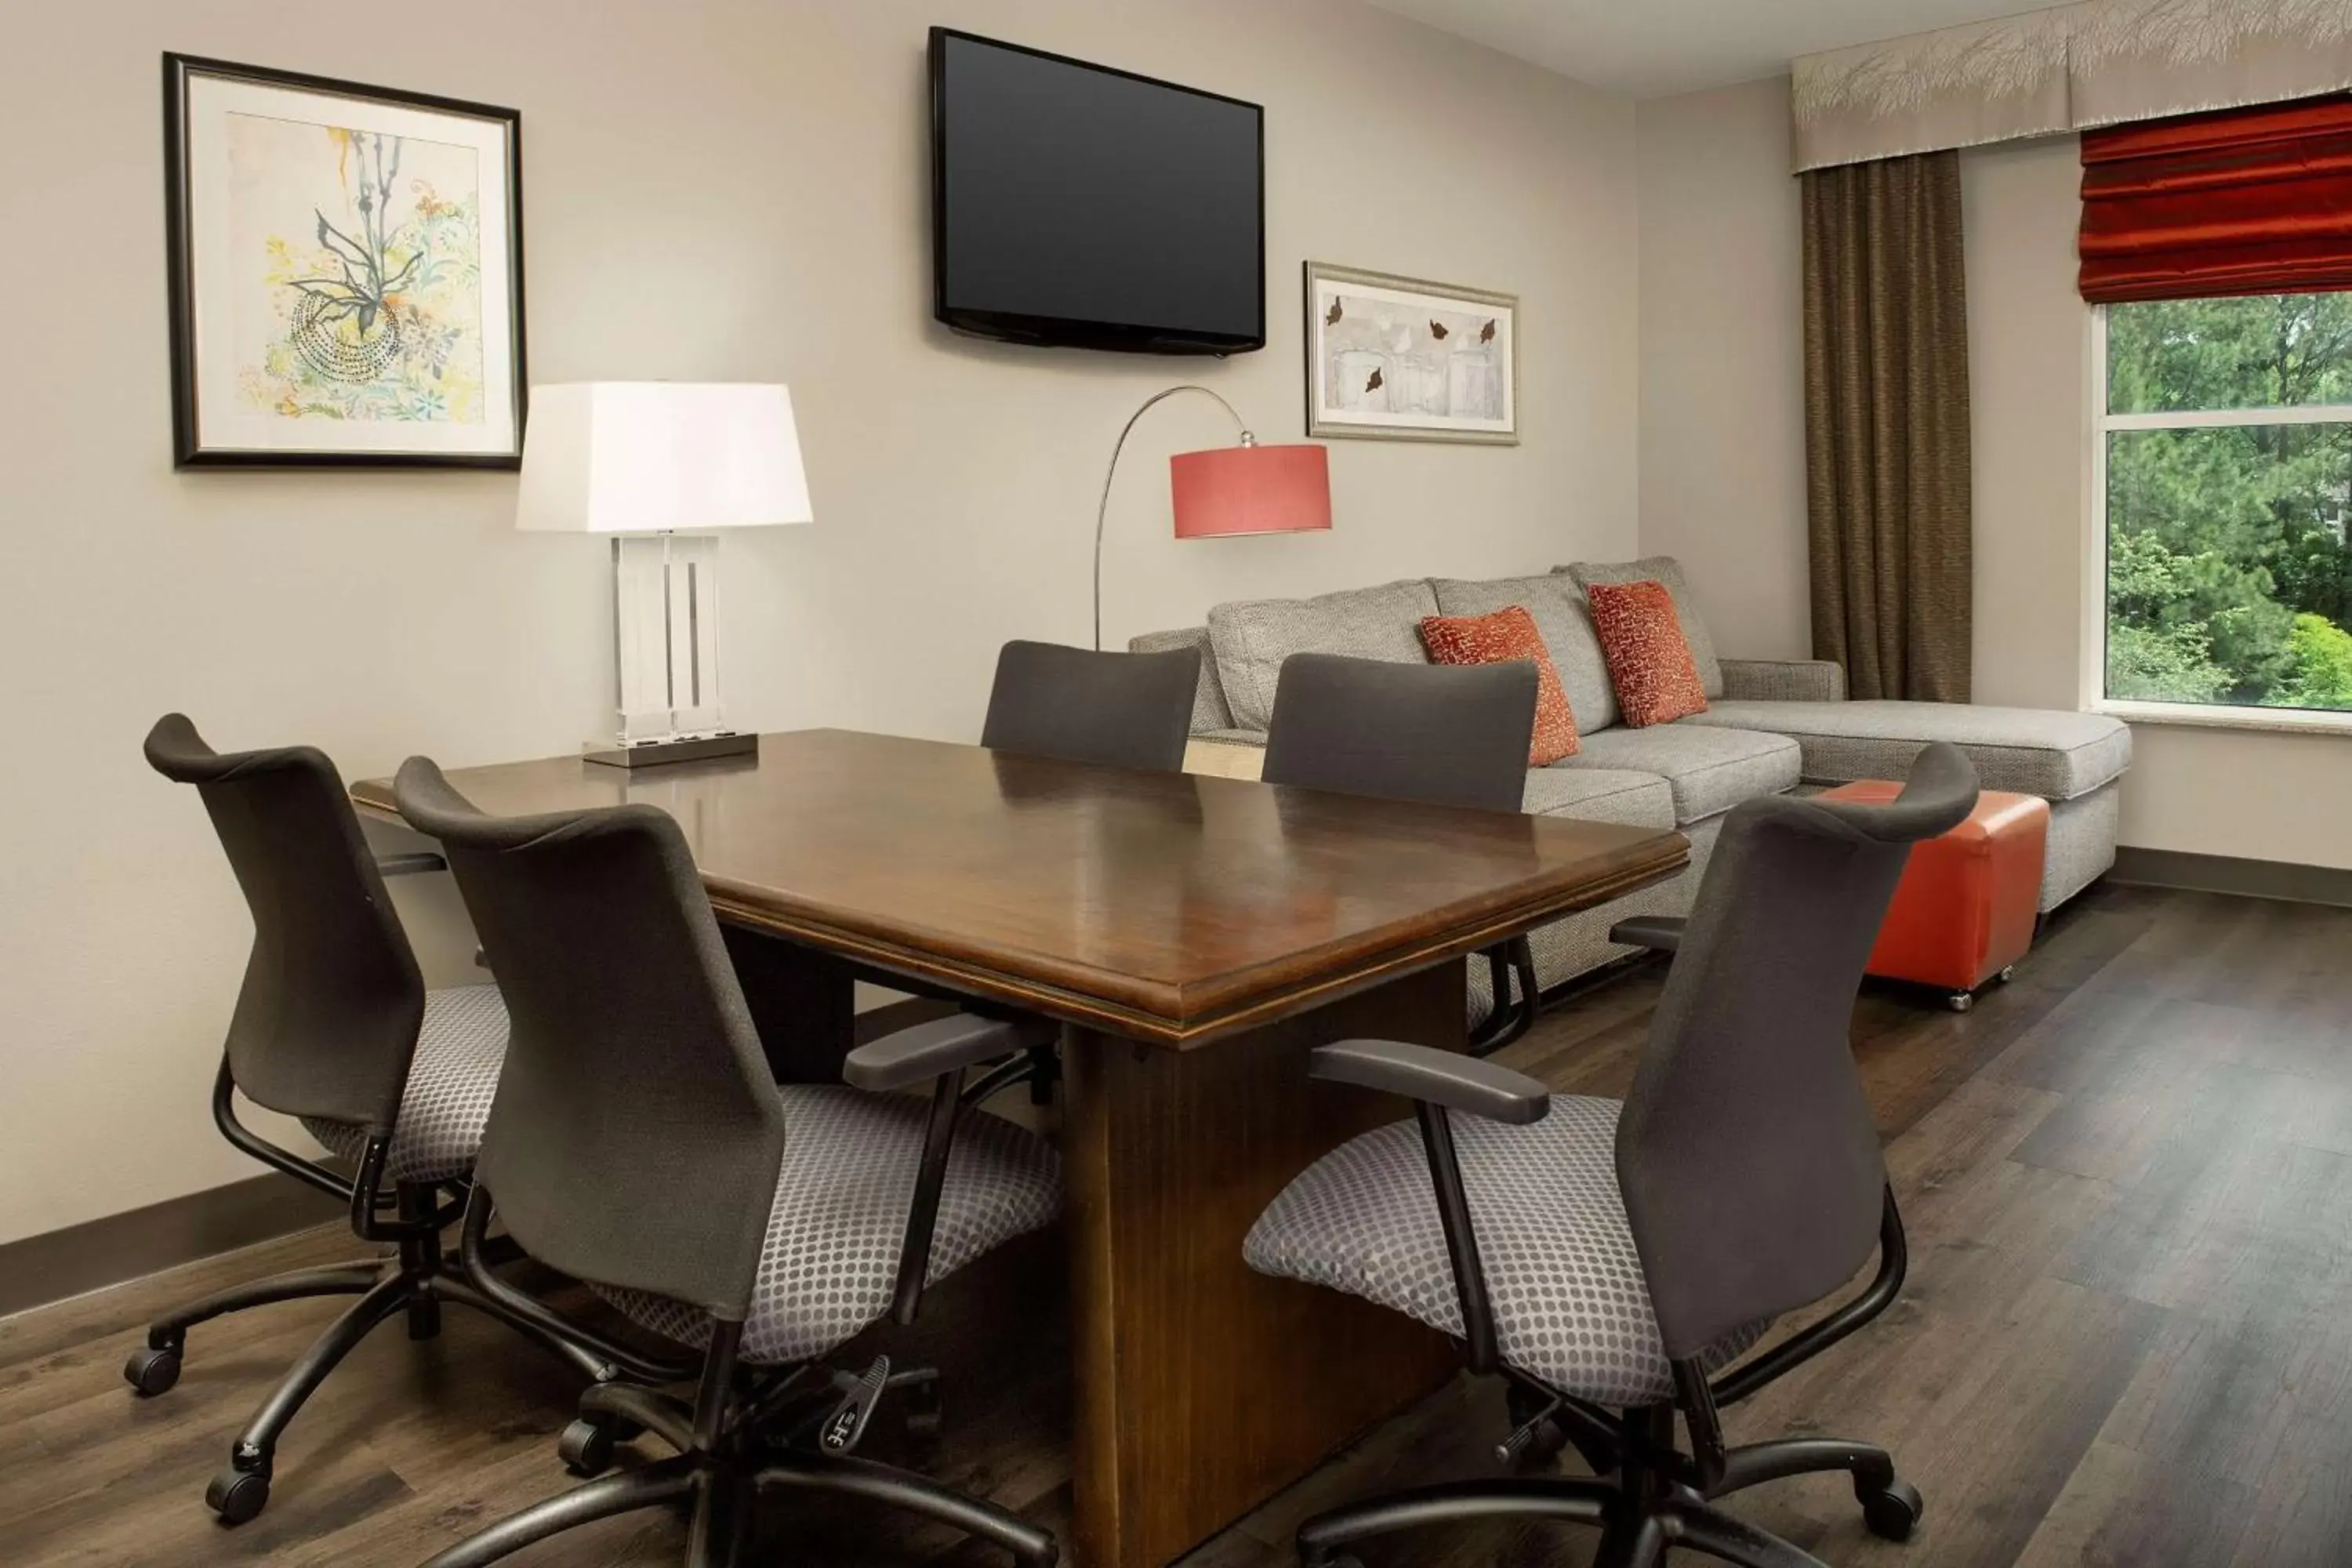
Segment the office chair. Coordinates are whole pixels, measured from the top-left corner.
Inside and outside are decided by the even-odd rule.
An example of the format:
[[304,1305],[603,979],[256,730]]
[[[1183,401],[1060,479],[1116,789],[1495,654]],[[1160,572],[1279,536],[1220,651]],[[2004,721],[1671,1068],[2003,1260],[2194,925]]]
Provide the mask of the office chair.
[[1182,768],[1199,678],[1200,650],[1191,647],[1145,654],[1096,651],[1017,639],[1002,648],[980,743],[990,749],[1146,771],[1174,773]]
[[[910,1322],[926,1285],[1058,1213],[1061,1176],[1052,1148],[1005,1121],[962,1106],[967,1069],[1019,1060],[1024,1026],[956,1016],[860,1046],[844,1067],[850,1087],[775,1085],[690,853],[674,820],[647,805],[509,819],[482,815],[420,757],[399,771],[395,800],[411,825],[440,840],[506,997],[511,1023],[507,1064],[486,1126],[461,1239],[462,1267],[478,1288],[551,1334],[578,1340],[640,1381],[592,1388],[564,1450],[578,1470],[600,1469],[612,1441],[651,1431],[678,1450],[674,1457],[593,1479],[497,1523],[435,1557],[429,1568],[475,1568],[591,1521],[673,1503],[691,1505],[691,1568],[732,1568],[748,1549],[755,1496],[761,1488],[858,1498],[925,1516],[1005,1548],[1026,1568],[1047,1568],[1057,1553],[1051,1533],[918,1476],[852,1457],[878,1399],[898,1381],[880,1358],[859,1378],[835,1380],[820,1359],[886,1312]],[[605,1337],[490,1272],[484,1240],[494,1215],[525,1254],[583,1281],[634,1323],[694,1353],[656,1355]],[[659,1390],[691,1383],[690,1405]],[[892,1091],[929,1083],[929,1102]]]
[[[445,1269],[439,1235],[456,1218],[503,1057],[508,1025],[495,984],[428,992],[385,890],[384,877],[442,868],[438,856],[372,857],[332,763],[312,747],[217,754],[184,715],[161,718],[144,742],[146,760],[167,779],[196,785],[251,911],[256,935],[212,1097],[215,1125],[238,1150],[343,1202],[362,1241],[397,1244],[394,1256],[293,1272],[230,1288],[155,1321],[123,1372],[139,1396],[158,1396],[176,1384],[190,1328],[249,1306],[344,1294],[360,1297],[296,1362],[235,1442],[229,1464],[207,1486],[206,1502],[226,1524],[245,1523],[267,1506],[279,1436],[329,1373],[377,1324],[404,1314],[412,1340],[436,1336],[442,1302],[457,1302],[497,1316],[593,1378],[610,1374],[600,1361],[516,1319]],[[297,1119],[327,1148],[354,1163],[352,1178],[268,1142],[236,1119],[234,1092]]]
[[[1516,1429],[1498,1450],[1505,1460],[1530,1460],[1573,1443],[1599,1479],[1512,1477],[1423,1488],[1353,1504],[1307,1521],[1297,1535],[1302,1563],[1334,1568],[1351,1543],[1402,1529],[1490,1517],[1550,1518],[1600,1528],[1599,1568],[1648,1568],[1675,1545],[1750,1568],[1820,1568],[1809,1554],[1710,1506],[1733,1491],[1800,1473],[1846,1471],[1870,1531],[1906,1540],[1924,1506],[1882,1447],[1811,1437],[1727,1447],[1718,1415],[1879,1315],[1897,1296],[1906,1265],[1902,1228],[1848,1041],[1852,1010],[1869,951],[1913,844],[1948,830],[1973,808],[1977,781],[1962,752],[1941,743],[1921,752],[1901,798],[1877,806],[1768,796],[1734,809],[1706,874],[1627,1100],[1549,1097],[1541,1083],[1492,1063],[1388,1040],[1341,1041],[1311,1053],[1312,1075],[1412,1098],[1417,1118],[1364,1134],[1308,1168],[1258,1218],[1244,1249],[1259,1271],[1337,1288],[1406,1312],[1465,1342],[1471,1368],[1505,1378]],[[1825,1300],[1866,1260],[1876,1245],[1877,1277],[1853,1300],[1770,1349],[1739,1362],[1780,1316]],[[1675,1446],[1677,1411],[1690,1448]]]
[[[1424,666],[1316,654],[1297,654],[1286,659],[1280,670],[1261,778],[1267,783],[1507,813],[1522,811],[1537,696],[1536,667],[1525,661],[1477,666]],[[1486,1056],[1523,1036],[1535,1019],[1540,1001],[1532,952],[1524,934],[1486,950],[1492,984],[1492,1010],[1471,1035],[1471,1054]]]
[[[1190,647],[1144,654],[1102,651],[1015,639],[1003,645],[980,742],[991,750],[1149,772],[1177,773],[1183,768],[1200,673],[1200,650]],[[1050,1032],[1042,1034],[1021,1077],[1028,1082],[1033,1103],[1049,1103],[1061,1067]],[[950,993],[878,974],[879,984],[963,1003]]]

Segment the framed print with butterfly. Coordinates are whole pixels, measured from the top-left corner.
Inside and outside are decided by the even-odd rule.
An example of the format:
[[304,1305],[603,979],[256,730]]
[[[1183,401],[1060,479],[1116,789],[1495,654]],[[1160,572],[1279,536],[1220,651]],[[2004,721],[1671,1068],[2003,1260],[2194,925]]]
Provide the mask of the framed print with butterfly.
[[525,398],[519,114],[511,110],[215,60],[164,56],[168,268],[176,464],[180,465],[519,467]]
[[1514,445],[1517,443],[1516,329],[1518,305],[1516,296],[1310,261],[1305,264],[1307,435],[1321,437],[1366,437]]

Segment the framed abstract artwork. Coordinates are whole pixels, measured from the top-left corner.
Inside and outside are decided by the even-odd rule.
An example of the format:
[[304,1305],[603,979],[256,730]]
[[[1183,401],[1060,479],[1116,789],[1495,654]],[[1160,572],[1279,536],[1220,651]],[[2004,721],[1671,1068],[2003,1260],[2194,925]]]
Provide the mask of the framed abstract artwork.
[[176,465],[519,467],[526,396],[519,116],[514,110],[167,53],[164,65],[168,267]]
[[1516,327],[1518,305],[1515,296],[1310,262],[1305,264],[1307,432],[1311,436],[1517,444]]

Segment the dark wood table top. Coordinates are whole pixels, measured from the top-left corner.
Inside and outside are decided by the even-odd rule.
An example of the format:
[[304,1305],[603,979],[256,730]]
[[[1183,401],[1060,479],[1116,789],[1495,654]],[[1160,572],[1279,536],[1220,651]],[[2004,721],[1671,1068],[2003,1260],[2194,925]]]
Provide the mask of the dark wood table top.
[[[635,802],[661,805],[680,823],[720,917],[879,968],[1140,1038],[1184,1047],[1286,1016],[1659,880],[1686,864],[1689,844],[1680,834],[1575,820],[1433,807],[1198,775],[1144,773],[847,731],[810,731],[762,736],[759,756],[625,771],[568,757],[453,771],[450,782],[486,812],[521,815]],[[389,780],[363,780],[351,793],[362,811],[397,821]]]

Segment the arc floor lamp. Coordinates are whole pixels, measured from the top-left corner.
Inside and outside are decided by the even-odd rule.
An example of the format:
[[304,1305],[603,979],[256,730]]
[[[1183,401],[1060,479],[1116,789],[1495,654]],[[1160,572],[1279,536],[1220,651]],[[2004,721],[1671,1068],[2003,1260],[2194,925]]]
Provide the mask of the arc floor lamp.
[[1224,396],[1198,384],[1183,384],[1155,393],[1135,410],[1120,431],[1108,467],[1098,506],[1094,551],[1094,647],[1102,647],[1102,559],[1108,500],[1124,446],[1144,415],[1159,404],[1181,394],[1198,394],[1214,400],[1234,422],[1239,437],[1234,446],[1177,454],[1170,459],[1174,536],[1180,540],[1323,531],[1332,527],[1327,448],[1313,444],[1262,445]]

